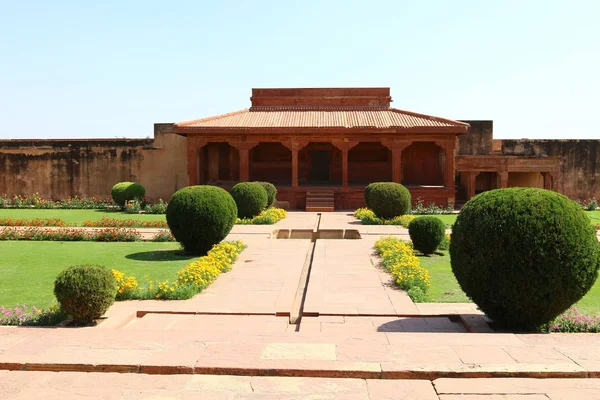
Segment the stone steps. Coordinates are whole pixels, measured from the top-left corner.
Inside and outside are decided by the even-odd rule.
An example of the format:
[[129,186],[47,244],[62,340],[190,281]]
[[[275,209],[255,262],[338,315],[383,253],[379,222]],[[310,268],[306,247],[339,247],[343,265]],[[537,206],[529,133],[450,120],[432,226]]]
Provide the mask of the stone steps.
[[333,212],[335,209],[334,196],[334,192],[330,190],[309,190],[306,194],[306,211],[311,212]]

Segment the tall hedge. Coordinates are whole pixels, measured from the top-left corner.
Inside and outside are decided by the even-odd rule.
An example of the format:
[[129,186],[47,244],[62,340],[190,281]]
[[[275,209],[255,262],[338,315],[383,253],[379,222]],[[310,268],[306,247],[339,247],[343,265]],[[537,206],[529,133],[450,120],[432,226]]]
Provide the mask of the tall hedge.
[[267,194],[267,206],[265,207],[271,207],[275,201],[276,199],[277,190],[276,186],[269,182],[261,182],[259,181],[255,183],[257,183],[261,185],[265,190]]
[[111,192],[111,196],[114,202],[123,208],[125,204],[128,201],[136,199],[142,199],[145,195],[145,188],[141,184],[134,182],[121,182],[113,185]]
[[62,309],[66,314],[73,318],[74,323],[80,325],[86,325],[93,324],[95,320],[101,317],[115,301],[117,290],[117,284],[111,271],[103,266],[91,265],[80,265],[70,267],[61,272],[57,277],[54,286],[54,294]]
[[237,217],[237,209],[235,201],[227,191],[219,187],[203,185],[186,187],[174,193],[167,206],[166,215],[167,224],[176,240],[181,243],[186,251],[193,254],[204,255],[211,249],[213,245],[223,240],[231,230]]
[[230,192],[237,206],[238,216],[240,218],[252,218],[258,215],[261,211],[267,207],[267,203],[268,197],[267,192],[263,186],[256,182],[242,182],[233,186]]
[[570,199],[552,191],[530,188],[512,188],[488,191],[478,195],[464,205],[454,225],[450,249],[452,270],[465,293],[498,325],[518,329],[531,329],[550,321],[584,296],[595,282],[600,264],[600,250],[595,231],[584,212]]
[[426,255],[431,254],[437,250],[445,236],[445,225],[439,218],[431,216],[421,216],[423,217],[418,217],[411,221],[408,227],[411,240],[415,249]]
[[380,182],[373,186],[368,195],[370,208],[374,211],[377,216],[381,218],[388,219],[406,214],[410,210],[411,202],[411,195],[407,188],[400,184],[392,182]]

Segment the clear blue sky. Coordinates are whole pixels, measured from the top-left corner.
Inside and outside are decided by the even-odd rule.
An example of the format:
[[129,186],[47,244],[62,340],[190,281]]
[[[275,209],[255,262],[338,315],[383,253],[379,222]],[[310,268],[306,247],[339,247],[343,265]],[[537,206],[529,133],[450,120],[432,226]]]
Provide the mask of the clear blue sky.
[[281,1],[242,0],[234,1],[26,1],[0,0],[0,138],[42,138],[141,137],[152,136],[153,123],[188,120],[248,108],[251,87],[302,87],[391,86],[394,107],[454,119],[494,119],[496,138],[600,138],[598,119],[600,100],[600,0],[441,1],[361,0]]

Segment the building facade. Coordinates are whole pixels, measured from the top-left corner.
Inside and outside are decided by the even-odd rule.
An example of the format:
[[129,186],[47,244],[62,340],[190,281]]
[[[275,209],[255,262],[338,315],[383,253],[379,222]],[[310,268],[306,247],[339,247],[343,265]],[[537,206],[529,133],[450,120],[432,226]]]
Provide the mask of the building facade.
[[39,193],[42,197],[61,198],[72,196],[108,196],[113,183],[128,180],[138,181],[145,186],[150,200],[168,199],[173,192],[186,185],[209,184],[229,188],[238,181],[270,181],[278,187],[278,199],[288,203],[291,209],[353,209],[364,205],[363,190],[368,183],[376,181],[394,181],[404,184],[411,191],[413,199],[443,205],[449,202],[462,203],[480,191],[513,186],[542,187],[559,191],[575,199],[600,196],[600,140],[555,140],[493,140],[493,121],[459,121],[425,115],[393,108],[389,88],[310,88],[306,89],[253,89],[250,108],[217,116],[177,123],[155,124],[154,139],[92,140],[0,140],[0,194],[24,194]]

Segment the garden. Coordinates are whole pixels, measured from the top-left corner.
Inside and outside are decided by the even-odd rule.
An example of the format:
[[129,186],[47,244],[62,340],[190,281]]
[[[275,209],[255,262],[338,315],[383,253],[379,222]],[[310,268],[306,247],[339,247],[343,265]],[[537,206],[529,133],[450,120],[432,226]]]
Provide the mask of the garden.
[[[277,190],[272,184],[264,182],[248,182],[235,185],[229,193],[223,189],[211,186],[197,186],[184,188],[174,194],[168,203],[161,201],[153,205],[144,201],[145,189],[135,182],[123,182],[112,187],[111,200],[92,198],[72,198],[62,201],[50,201],[34,196],[1,197],[0,207],[0,251],[3,255],[0,262],[4,282],[11,283],[0,288],[0,325],[40,325],[53,324],[68,317],[77,325],[93,324],[115,300],[146,299],[187,299],[197,294],[212,283],[220,273],[228,271],[245,246],[241,241],[223,241],[235,224],[272,224],[285,217],[286,212],[273,206]],[[137,228],[167,228],[145,236]]]
[[597,201],[577,203],[555,192],[531,188],[512,188],[489,191],[474,197],[464,206],[452,225],[452,235],[445,235],[446,222],[434,216],[409,216],[411,201],[410,192],[400,184],[389,182],[377,182],[365,188],[365,198],[368,208],[357,210],[355,217],[368,224],[395,224],[407,226],[411,241],[407,242],[395,237],[382,238],[375,243],[375,250],[381,258],[382,267],[393,276],[394,282],[416,302],[473,302],[489,317],[496,328],[529,331],[586,332],[600,332],[600,304],[598,300],[600,289],[597,279],[600,262],[600,245],[596,236],[595,222]]

